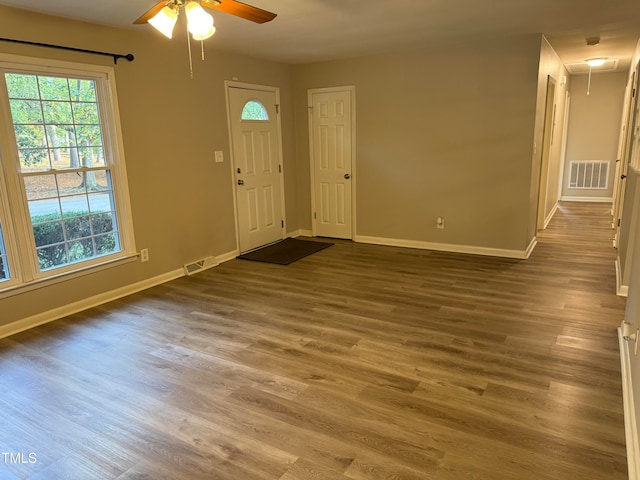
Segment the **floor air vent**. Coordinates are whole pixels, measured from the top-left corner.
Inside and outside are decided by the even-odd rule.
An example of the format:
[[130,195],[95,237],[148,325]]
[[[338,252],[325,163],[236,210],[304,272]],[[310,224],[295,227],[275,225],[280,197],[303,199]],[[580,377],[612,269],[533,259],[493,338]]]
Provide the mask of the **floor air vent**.
[[186,275],[192,275],[199,272],[218,265],[218,263],[214,257],[206,257],[204,259],[187,264],[184,265],[184,270]]

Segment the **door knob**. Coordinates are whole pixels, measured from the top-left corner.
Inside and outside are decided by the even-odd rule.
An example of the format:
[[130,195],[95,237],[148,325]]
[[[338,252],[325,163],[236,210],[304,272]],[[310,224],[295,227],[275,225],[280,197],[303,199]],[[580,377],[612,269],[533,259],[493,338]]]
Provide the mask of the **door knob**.
[[238,179],[237,182],[238,185],[244,185],[244,180],[240,179]]
[[345,179],[350,179],[350,175],[349,173],[345,173],[344,176]]
[[627,178],[627,175],[622,174],[620,178],[623,179]]

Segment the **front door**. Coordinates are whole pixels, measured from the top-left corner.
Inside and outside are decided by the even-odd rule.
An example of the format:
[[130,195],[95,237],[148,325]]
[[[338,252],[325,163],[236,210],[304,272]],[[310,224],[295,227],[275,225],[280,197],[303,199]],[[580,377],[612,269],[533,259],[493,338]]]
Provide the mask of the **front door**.
[[310,146],[312,178],[313,235],[348,239],[352,238],[353,207],[352,200],[354,176],[353,166],[353,87],[338,87],[334,89],[318,89],[309,91],[310,123]]
[[246,252],[282,239],[284,234],[282,170],[280,125],[279,120],[279,93],[277,89],[239,84],[227,83],[228,108],[232,147],[232,163],[237,214],[238,245],[241,253]]

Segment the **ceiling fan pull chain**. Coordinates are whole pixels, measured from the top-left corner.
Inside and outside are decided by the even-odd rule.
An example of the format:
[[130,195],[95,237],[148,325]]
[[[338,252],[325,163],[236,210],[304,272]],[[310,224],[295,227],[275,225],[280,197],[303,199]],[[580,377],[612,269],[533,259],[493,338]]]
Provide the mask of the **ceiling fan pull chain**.
[[190,77],[192,81],[193,79],[193,74],[192,55],[190,39],[190,36],[188,31],[187,30],[188,49],[189,59]]
[[204,43],[203,40],[200,40],[201,46],[201,60],[204,61],[205,59]]

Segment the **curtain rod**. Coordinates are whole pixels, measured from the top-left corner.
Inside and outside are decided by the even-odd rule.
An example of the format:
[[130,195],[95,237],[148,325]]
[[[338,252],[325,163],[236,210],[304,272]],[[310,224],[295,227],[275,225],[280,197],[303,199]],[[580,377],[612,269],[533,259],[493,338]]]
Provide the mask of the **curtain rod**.
[[125,55],[105,52],[83,49],[58,45],[12,39],[4,38],[0,38],[0,41],[22,44],[44,47],[65,50],[106,56],[113,57],[114,64],[117,64],[119,59],[124,58],[130,62],[134,60],[134,55],[130,53]]

